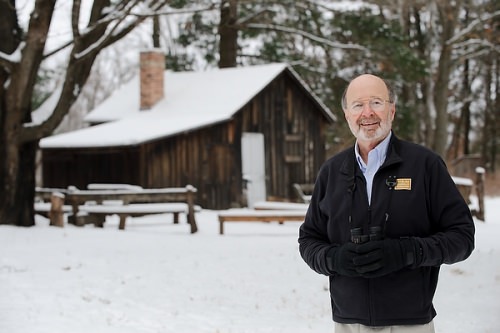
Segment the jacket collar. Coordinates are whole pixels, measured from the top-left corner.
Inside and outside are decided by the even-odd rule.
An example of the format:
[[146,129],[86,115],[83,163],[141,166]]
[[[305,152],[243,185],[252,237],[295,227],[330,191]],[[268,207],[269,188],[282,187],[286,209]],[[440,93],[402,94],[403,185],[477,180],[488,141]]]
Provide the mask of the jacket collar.
[[389,143],[386,160],[385,161],[382,165],[381,168],[383,168],[387,166],[399,163],[401,163],[403,160],[400,154],[401,148],[401,140],[396,137],[393,132],[393,134]]
[[[393,132],[388,146],[386,159],[380,168],[384,168],[390,165],[396,164],[402,162],[403,160],[400,155],[400,150],[401,142]],[[354,145],[349,151],[341,166],[340,172],[345,175],[353,178],[355,174],[356,164],[355,150]]]

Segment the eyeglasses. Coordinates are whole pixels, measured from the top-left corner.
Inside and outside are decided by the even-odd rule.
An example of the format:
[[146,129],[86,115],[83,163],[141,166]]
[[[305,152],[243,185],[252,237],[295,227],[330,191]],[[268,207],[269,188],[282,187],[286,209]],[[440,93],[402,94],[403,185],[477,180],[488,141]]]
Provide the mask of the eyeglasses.
[[[371,109],[376,112],[382,111],[385,107],[385,103],[392,103],[392,102],[388,100],[384,100],[380,98],[372,98],[368,100],[368,104],[370,108]],[[357,114],[362,112],[364,108],[365,102],[360,100],[361,101],[356,101],[351,104],[348,109],[353,113]]]

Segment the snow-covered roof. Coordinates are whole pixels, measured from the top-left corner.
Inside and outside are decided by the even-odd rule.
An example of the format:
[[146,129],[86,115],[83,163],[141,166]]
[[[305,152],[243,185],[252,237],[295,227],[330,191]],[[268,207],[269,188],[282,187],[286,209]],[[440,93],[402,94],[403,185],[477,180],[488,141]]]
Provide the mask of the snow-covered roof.
[[[140,100],[139,75],[117,90],[106,100],[86,116],[85,121],[96,123],[105,122],[102,124],[41,139],[40,148],[79,148],[124,146],[135,145],[229,120],[233,115],[254,97],[274,79],[287,68],[299,80],[298,75],[284,63],[248,67],[217,69],[201,72],[165,72],[164,81],[165,97],[149,110],[140,110]],[[309,92],[323,110],[327,117],[334,119],[329,109],[320,102],[313,94]]]

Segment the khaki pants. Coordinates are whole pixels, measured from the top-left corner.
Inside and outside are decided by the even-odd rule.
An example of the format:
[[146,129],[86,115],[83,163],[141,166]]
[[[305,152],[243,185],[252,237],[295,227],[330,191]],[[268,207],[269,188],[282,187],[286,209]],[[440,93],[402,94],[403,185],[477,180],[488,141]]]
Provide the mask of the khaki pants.
[[335,323],[335,333],[435,333],[433,320],[427,324],[421,325],[393,326],[379,327],[371,327],[358,324],[347,324]]

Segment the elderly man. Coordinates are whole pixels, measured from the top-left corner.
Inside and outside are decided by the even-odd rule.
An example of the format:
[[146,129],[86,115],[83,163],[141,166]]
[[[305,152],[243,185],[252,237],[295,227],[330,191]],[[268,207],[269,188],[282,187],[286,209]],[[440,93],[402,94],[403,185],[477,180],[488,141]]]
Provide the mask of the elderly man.
[[299,233],[299,247],[302,258],[316,272],[329,276],[332,311],[336,333],[349,332],[395,332],[434,333],[433,319],[436,315],[433,302],[441,264],[452,264],[466,259],[474,249],[474,224],[469,208],[454,184],[442,159],[436,154],[421,146],[398,139],[391,131],[396,109],[395,93],[384,80],[374,75],[363,74],[350,81],[342,99],[343,112],[356,141],[354,146],[337,154],[324,163],[318,174],[307,215]]

